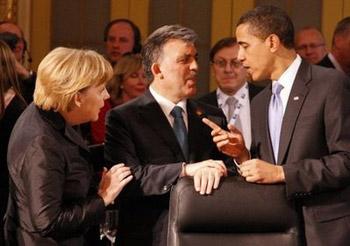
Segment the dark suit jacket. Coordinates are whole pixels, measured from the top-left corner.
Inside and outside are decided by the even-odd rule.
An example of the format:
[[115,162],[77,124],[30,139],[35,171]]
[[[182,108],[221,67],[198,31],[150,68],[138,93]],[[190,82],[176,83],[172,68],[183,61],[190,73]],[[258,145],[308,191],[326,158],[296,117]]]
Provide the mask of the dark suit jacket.
[[97,225],[104,216],[105,206],[101,197],[97,195],[96,184],[93,180],[93,172],[89,157],[88,148],[82,139],[72,127],[67,124],[59,113],[51,111],[44,111],[31,104],[22,114],[14,127],[9,144],[8,163],[10,178],[10,190],[11,198],[7,211],[5,228],[7,232],[15,232],[7,234],[16,238],[16,243],[12,242],[8,245],[70,245],[74,246],[87,245],[84,235],[90,226]]
[[[302,207],[307,245],[348,245],[350,241],[350,132],[350,80],[336,70],[311,65],[303,61],[297,73],[288,101],[283,120],[280,140],[279,153],[277,163],[282,164],[285,173],[286,187],[286,194],[289,199],[295,199],[301,203]],[[253,139],[252,148],[253,156],[274,164],[274,158],[269,135],[268,118],[268,111],[271,94],[271,85],[254,98],[252,110],[252,123]]]
[[[218,104],[216,90],[213,91],[199,98],[199,100],[203,102],[213,106],[218,107]],[[248,83],[249,97],[250,101],[251,100],[264,88],[252,84],[250,83]]]
[[329,59],[328,54],[327,54],[320,62],[315,65],[317,65],[330,68],[335,68],[335,67],[331,60]]
[[[111,164],[122,162],[131,167],[134,175],[133,181],[127,185],[120,199],[120,226],[119,233],[120,245],[162,245],[166,245],[167,218],[170,188],[177,182],[180,174],[182,162],[186,161],[183,155],[172,128],[162,110],[148,90],[144,95],[131,102],[112,109],[108,117],[106,130],[105,153],[106,161]],[[223,155],[219,153],[210,136],[211,129],[201,122],[201,118],[196,113],[198,109],[224,128],[226,121],[223,113],[216,108],[192,100],[188,100],[187,106],[188,116],[190,159],[186,162],[196,162],[208,159],[225,159]]]

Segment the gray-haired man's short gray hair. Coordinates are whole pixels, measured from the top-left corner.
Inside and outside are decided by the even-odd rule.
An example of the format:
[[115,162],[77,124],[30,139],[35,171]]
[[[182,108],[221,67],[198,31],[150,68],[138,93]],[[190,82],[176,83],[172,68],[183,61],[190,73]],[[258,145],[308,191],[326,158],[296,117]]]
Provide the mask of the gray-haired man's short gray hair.
[[178,25],[166,25],[159,28],[152,33],[146,40],[142,49],[142,56],[143,64],[145,72],[146,79],[150,82],[152,82],[154,78],[151,69],[152,64],[158,61],[162,54],[162,48],[169,40],[174,39],[182,40],[182,41],[195,44],[198,37],[196,33],[192,29]]

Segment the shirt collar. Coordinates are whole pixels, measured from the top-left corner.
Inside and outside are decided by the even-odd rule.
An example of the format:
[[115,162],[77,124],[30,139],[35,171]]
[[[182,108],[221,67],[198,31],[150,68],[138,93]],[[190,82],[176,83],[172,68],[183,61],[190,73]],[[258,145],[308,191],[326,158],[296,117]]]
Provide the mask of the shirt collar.
[[342,68],[339,63],[333,55],[332,53],[328,53],[328,56],[331,61],[336,69],[340,71],[344,72]]
[[[238,100],[245,99],[241,96],[246,97],[248,96],[248,84],[246,81],[244,84],[233,96]],[[218,86],[216,93],[218,100],[218,106],[221,107],[226,101],[229,96],[230,98],[230,95],[225,94]],[[246,96],[243,96],[244,95]]]
[[160,106],[162,110],[166,115],[170,115],[171,112],[175,106],[180,106],[183,110],[186,116],[187,114],[187,100],[185,99],[182,100],[176,104],[175,104],[166,98],[155,91],[152,87],[152,84],[149,88],[150,92]]
[[273,81],[273,83],[275,83],[277,82],[283,86],[283,88],[288,90],[289,91],[290,91],[292,87],[297,73],[299,68],[302,61],[300,56],[298,54],[292,63],[284,72],[277,81]]

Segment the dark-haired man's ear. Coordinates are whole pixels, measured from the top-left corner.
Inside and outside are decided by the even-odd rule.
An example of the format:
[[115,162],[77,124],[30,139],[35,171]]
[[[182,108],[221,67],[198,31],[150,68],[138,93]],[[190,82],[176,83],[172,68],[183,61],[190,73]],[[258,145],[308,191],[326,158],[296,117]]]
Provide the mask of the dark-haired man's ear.
[[279,38],[276,34],[272,34],[270,35],[269,35],[265,41],[267,46],[268,46],[271,52],[275,52],[279,47],[281,43]]

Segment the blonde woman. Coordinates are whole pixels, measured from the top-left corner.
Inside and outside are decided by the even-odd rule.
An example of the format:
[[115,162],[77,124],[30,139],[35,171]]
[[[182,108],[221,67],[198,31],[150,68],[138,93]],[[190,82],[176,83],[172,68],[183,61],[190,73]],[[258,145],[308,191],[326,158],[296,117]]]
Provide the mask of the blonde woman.
[[98,187],[94,187],[92,165],[89,160],[89,152],[80,135],[74,130],[73,126],[98,119],[99,112],[109,95],[105,88],[106,82],[110,80],[113,73],[110,64],[100,55],[93,51],[62,48],[56,48],[47,55],[39,65],[33,104],[29,105],[16,123],[10,140],[8,156],[8,165],[10,176],[11,205],[7,213],[5,226],[8,232],[14,231],[13,238],[18,245],[85,245],[84,233],[92,226],[98,224],[104,215],[105,207],[114,201],[122,189],[132,178],[130,170],[122,164],[114,165],[109,171],[105,170]]
[[138,54],[125,54],[120,60],[114,67],[114,76],[112,80],[108,83],[107,88],[110,94],[110,99],[106,101],[105,107],[100,112],[99,120],[91,123],[91,133],[92,143],[96,144],[104,142],[105,132],[105,118],[106,114],[111,108],[122,104],[139,96],[143,94],[148,87],[142,65],[142,57]]

